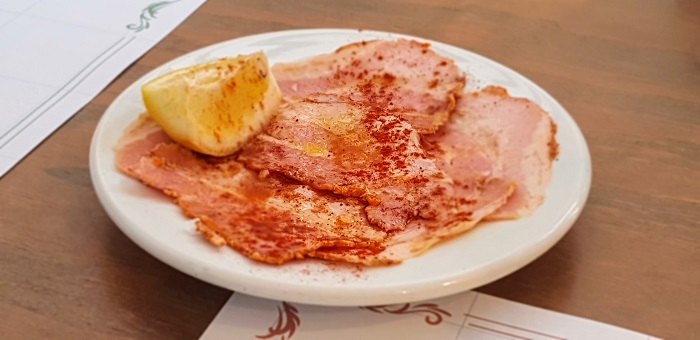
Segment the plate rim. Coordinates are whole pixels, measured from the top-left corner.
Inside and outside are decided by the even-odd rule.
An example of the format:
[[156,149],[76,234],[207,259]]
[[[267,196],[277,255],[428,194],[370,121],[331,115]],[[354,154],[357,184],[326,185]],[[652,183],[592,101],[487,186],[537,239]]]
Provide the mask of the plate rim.
[[[410,35],[370,30],[336,29],[302,29],[269,32],[241,37],[206,46],[177,57],[155,67],[125,88],[110,104],[95,129],[90,147],[90,175],[99,201],[112,220],[122,232],[142,249],[162,262],[184,273],[209,283],[238,292],[266,298],[318,305],[343,306],[351,306],[373,304],[394,304],[445,296],[468,290],[499,279],[521,268],[534,260],[550,249],[568,232],[580,215],[589,195],[592,177],[590,153],[583,134],[573,118],[565,108],[545,90],[535,83],[514,70],[492,59],[457,46]],[[204,270],[198,270],[191,265],[191,259],[182,252],[175,251],[162,243],[137,233],[138,226],[135,226],[118,206],[105,186],[98,160],[98,146],[106,121],[105,117],[110,111],[115,110],[114,105],[123,100],[130,90],[162,69],[194,55],[202,55],[210,51],[237,43],[241,44],[248,40],[259,40],[267,37],[300,34],[347,34],[349,33],[365,33],[396,38],[407,38],[456,49],[506,70],[552,102],[564,113],[563,117],[574,131],[576,139],[583,152],[584,164],[584,176],[579,199],[556,221],[558,226],[536,240],[519,246],[506,256],[493,260],[501,264],[499,268],[491,268],[489,275],[480,274],[480,279],[455,277],[458,273],[449,273],[437,280],[424,280],[399,287],[395,285],[387,285],[383,287],[373,287],[371,291],[359,286],[342,288],[325,286],[311,286],[301,283],[296,283],[280,288],[277,282],[261,279],[254,280],[257,287],[249,287],[252,282],[245,282],[247,276],[221,270],[215,267]],[[352,298],[342,297],[319,299],[314,292],[329,295],[338,294],[338,289],[344,289],[343,293],[351,293]],[[479,268],[479,272],[488,272],[490,268]],[[431,290],[437,286],[442,286],[439,290]],[[221,277],[231,278],[222,282]]]

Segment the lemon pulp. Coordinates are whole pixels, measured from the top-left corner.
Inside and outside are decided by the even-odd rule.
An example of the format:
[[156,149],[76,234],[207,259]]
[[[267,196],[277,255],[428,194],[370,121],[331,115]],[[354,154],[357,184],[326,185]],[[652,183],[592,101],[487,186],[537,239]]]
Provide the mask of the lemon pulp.
[[142,95],[147,112],[173,140],[195,151],[214,156],[225,156],[234,153],[252,136],[258,133],[269,121],[277,110],[281,101],[281,93],[273,76],[269,69],[267,58],[261,51],[254,54],[216,60],[174,71],[152,80],[142,86]]

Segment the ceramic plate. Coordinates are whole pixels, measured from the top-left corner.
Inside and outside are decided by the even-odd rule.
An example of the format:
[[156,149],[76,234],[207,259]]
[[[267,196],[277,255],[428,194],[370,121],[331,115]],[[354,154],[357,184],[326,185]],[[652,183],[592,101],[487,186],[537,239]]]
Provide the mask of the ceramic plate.
[[[192,276],[213,284],[250,295],[293,302],[323,305],[374,305],[400,303],[439,297],[471,289],[498,279],[524,266],[552,247],[569,230],[585,204],[591,181],[590,157],[582,134],[566,110],[541,88],[517,73],[491,60],[460,48],[433,41],[403,35],[372,31],[322,29],[277,32],[240,38],[200,49],[160,66],[131,85],[111,104],[100,121],[93,138],[90,153],[90,166],[93,183],[102,205],[119,228],[138,245],[160,260]],[[331,52],[345,44],[364,40],[409,38],[430,43],[435,51],[454,60],[470,76],[469,91],[491,84],[503,86],[513,95],[530,98],[549,112],[559,127],[557,138],[560,144],[560,157],[554,162],[553,177],[545,202],[533,216],[519,220],[484,224],[469,232],[439,245],[425,254],[396,266],[369,268],[331,264],[316,260],[305,260],[278,266],[267,265],[251,261],[228,248],[218,248],[209,244],[195,230],[195,223],[183,215],[180,208],[163,195],[118,172],[115,166],[114,148],[123,131],[144,109],[140,94],[140,85],[156,76],[190,65],[222,57],[264,51],[272,63],[301,60],[318,54]]]

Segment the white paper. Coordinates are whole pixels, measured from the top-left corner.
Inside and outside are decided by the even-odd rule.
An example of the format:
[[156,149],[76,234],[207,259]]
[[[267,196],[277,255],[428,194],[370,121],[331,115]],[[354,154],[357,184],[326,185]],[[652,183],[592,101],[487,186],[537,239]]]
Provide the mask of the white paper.
[[448,297],[413,303],[373,307],[324,307],[290,303],[256,298],[235,292],[199,339],[204,340],[235,339],[280,339],[291,340],[318,339],[399,339],[403,340],[418,339],[492,340],[515,339],[549,340],[580,339],[650,340],[654,337],[598,322],[546,310],[471,291]]
[[202,4],[206,0],[0,0],[0,106],[2,114],[0,121],[0,178],[36,146],[97,95],[122,71],[162,39]]

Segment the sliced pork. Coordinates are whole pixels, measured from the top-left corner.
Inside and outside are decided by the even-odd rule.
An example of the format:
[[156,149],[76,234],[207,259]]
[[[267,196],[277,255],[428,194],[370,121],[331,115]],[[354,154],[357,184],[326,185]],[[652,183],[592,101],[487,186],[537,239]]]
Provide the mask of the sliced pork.
[[542,204],[558,148],[555,138],[556,126],[546,112],[527,99],[510,97],[504,88],[490,86],[479,92],[462,94],[466,79],[454,62],[433,52],[428,45],[408,40],[363,42],[345,46],[330,54],[295,63],[277,64],[272,70],[286,98],[272,121],[235,156],[217,158],[200,155],[171,141],[155,123],[143,114],[126,132],[117,148],[117,165],[122,172],[172,197],[188,217],[196,218],[197,229],[213,244],[230,246],[251,259],[277,264],[305,256],[372,265],[397,263],[424,252],[443,239],[463,233],[484,220],[516,218],[529,215]]
[[328,190],[341,195],[359,197],[370,203],[365,210],[369,221],[387,231],[403,230],[411,220],[424,220],[426,224],[438,227],[456,220],[465,221],[471,220],[474,209],[484,191],[509,188],[510,183],[494,181],[482,175],[455,181],[439,168],[421,146],[419,133],[409,124],[398,117],[357,104],[349,103],[323,103],[301,101],[282,105],[278,114],[266,128],[243,148],[239,160],[254,169],[280,173],[320,190]]
[[278,264],[296,258],[304,257],[317,248],[335,246],[359,246],[383,250],[382,242],[386,234],[370,225],[363,212],[365,204],[353,198],[341,197],[320,193],[304,185],[290,183],[284,179],[262,178],[231,158],[217,159],[199,155],[169,140],[150,119],[143,115],[127,132],[117,151],[118,167],[124,172],[150,186],[160,190],[175,200],[188,217],[197,218],[198,230],[215,245],[228,245],[254,260]]
[[543,203],[552,172],[552,163],[558,153],[558,145],[555,138],[556,126],[549,115],[536,104],[527,99],[511,97],[505,88],[490,86],[478,92],[465,94],[458,102],[449,122],[434,135],[425,136],[426,141],[437,145],[432,151],[439,168],[455,179],[488,176],[498,177],[517,183],[517,188],[506,204],[486,219],[510,219],[528,216]]
[[398,263],[423,252],[442,239],[459,234],[471,228],[505,202],[513,189],[512,185],[497,179],[474,184],[470,189],[471,196],[462,196],[470,210],[450,210],[440,219],[415,217],[404,228],[386,232],[372,226],[364,213],[367,203],[355,198],[322,193],[309,187],[277,177],[265,171],[259,174],[247,169],[232,158],[215,158],[200,155],[173,142],[151,119],[144,115],[127,130],[117,149],[117,164],[121,171],[172,197],[188,217],[197,218],[197,230],[212,243],[220,246],[227,245],[254,260],[278,264],[297,258],[312,257],[371,265],[381,265]]
[[465,86],[466,79],[463,73],[452,60],[438,55],[427,44],[402,39],[394,41],[373,41],[356,43],[345,46],[330,54],[320,55],[309,60],[292,63],[278,63],[273,66],[272,71],[285,97],[289,99],[300,99],[315,98],[319,101],[334,102],[352,101],[360,103],[364,106],[378,108],[403,118],[421,133],[432,133],[444,123],[455,106],[455,100]]
[[464,211],[452,210],[441,219],[415,219],[409,222],[405,229],[390,234],[383,244],[385,248],[355,246],[351,247],[336,246],[319,248],[313,252],[311,256],[332,260],[340,260],[371,265],[398,263],[421,254],[425,252],[441,241],[461,234],[473,228],[486,217],[491,214],[504,204],[515,188],[513,183],[493,178],[489,183],[484,183],[478,193],[478,197],[471,197],[470,211],[466,215]]

